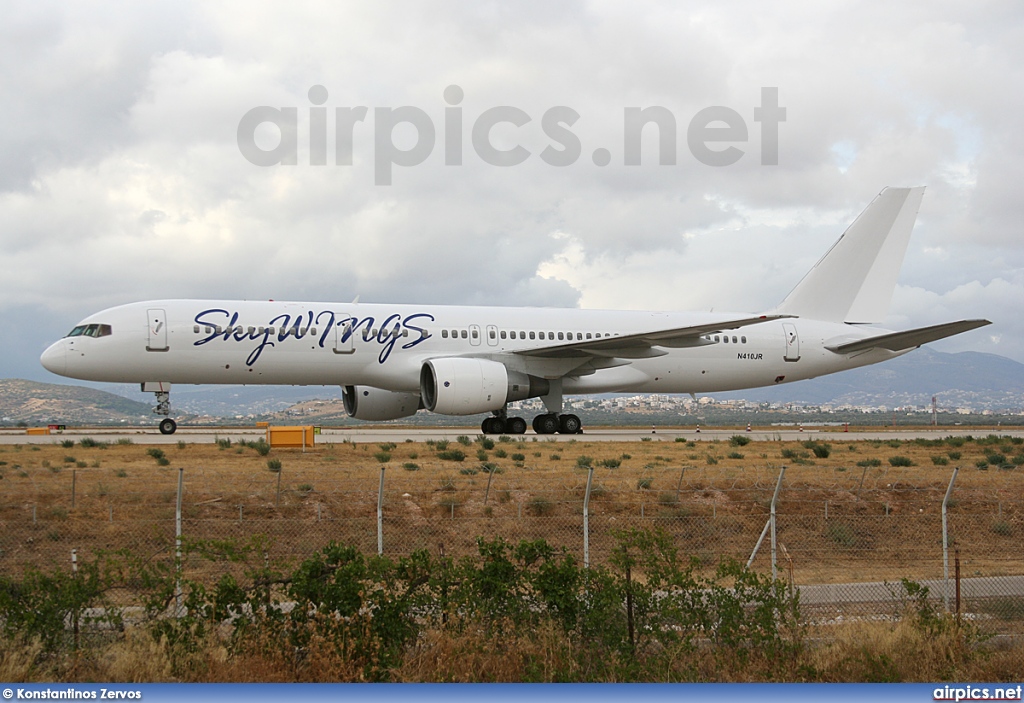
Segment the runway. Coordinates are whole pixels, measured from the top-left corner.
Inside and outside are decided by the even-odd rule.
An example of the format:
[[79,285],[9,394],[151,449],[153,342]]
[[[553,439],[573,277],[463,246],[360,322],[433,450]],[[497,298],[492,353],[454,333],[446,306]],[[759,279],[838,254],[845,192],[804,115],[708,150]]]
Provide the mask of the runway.
[[[951,436],[968,436],[982,437],[993,434],[1024,438],[1024,427],[937,427],[900,428],[859,430],[830,427],[801,427],[754,428],[750,431],[734,428],[653,428],[649,427],[608,427],[584,428],[584,433],[576,435],[537,435],[530,431],[521,437],[528,441],[563,442],[631,442],[644,441],[661,442],[692,441],[697,442],[726,441],[734,435],[744,435],[755,441],[800,441],[811,439],[833,442],[868,440],[892,440],[939,439]],[[180,426],[174,435],[163,435],[155,428],[72,428],[46,435],[28,435],[25,429],[0,429],[0,445],[31,444],[52,444],[69,439],[77,441],[84,437],[110,442],[128,440],[140,444],[213,444],[217,439],[254,440],[266,435],[264,428],[248,427],[207,427],[195,428]],[[316,438],[318,445],[345,442],[372,443],[438,440],[454,441],[460,435],[475,437],[481,433],[474,427],[402,427],[377,425],[339,428],[324,428]]]

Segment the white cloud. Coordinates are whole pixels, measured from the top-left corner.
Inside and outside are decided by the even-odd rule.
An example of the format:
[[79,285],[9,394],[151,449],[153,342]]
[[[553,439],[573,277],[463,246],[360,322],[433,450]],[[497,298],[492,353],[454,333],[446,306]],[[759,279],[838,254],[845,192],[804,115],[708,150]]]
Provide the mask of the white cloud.
[[[34,356],[44,336],[103,306],[163,295],[373,300],[666,309],[764,309],[778,302],[882,186],[925,184],[929,187],[894,302],[892,322],[910,326],[969,316],[997,320],[990,337],[968,334],[946,343],[1024,358],[1024,332],[1011,313],[1024,300],[1021,198],[1024,94],[1024,22],[1015,4],[788,4],[445,3],[393,2],[360,5],[201,3],[53,5],[13,2],[0,29],[0,103],[6,107],[0,144],[0,317],[49,316],[29,344],[4,342],[2,375],[44,375]],[[423,108],[436,126],[436,145],[424,164],[394,168],[394,185],[374,186],[374,107]],[[298,108],[300,165],[259,168],[242,159],[235,140],[239,119],[255,105]],[[309,87],[327,87],[327,108],[366,105],[370,114],[354,128],[354,166],[309,166]],[[739,163],[719,169],[703,165],[687,148],[687,126],[698,111],[715,104],[736,110],[749,131]],[[658,166],[654,128],[644,131],[643,166],[623,166],[623,109],[664,105],[676,119],[676,165]],[[498,124],[495,141],[518,142],[532,152],[526,163],[509,169],[490,166],[472,151],[471,125],[484,110],[501,105],[519,106],[532,120],[520,129]],[[541,127],[542,114],[557,104],[577,110],[581,156],[571,167],[548,166],[538,154],[554,142]],[[788,114],[779,128],[779,166],[761,166],[762,126],[754,118],[763,87],[773,86]],[[462,166],[445,166],[445,86],[462,86]],[[591,161],[596,148],[609,150],[612,164],[602,168]]]

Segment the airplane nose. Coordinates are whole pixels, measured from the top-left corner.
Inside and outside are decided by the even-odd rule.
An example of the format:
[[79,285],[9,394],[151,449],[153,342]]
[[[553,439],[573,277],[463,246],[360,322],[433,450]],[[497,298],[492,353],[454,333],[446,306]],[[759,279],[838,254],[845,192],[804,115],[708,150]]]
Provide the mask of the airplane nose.
[[66,371],[66,349],[63,339],[49,346],[40,357],[41,363],[45,368],[53,373],[60,375],[65,375]]

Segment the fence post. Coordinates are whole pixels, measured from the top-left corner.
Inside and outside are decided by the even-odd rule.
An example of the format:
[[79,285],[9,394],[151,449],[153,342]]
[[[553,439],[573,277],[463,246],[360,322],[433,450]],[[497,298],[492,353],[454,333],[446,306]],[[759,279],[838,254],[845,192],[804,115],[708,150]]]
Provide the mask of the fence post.
[[71,504],[71,508],[75,509],[76,496],[77,470],[72,470],[72,487]]
[[484,505],[486,505],[488,501],[490,489],[494,473],[493,467],[492,469],[488,471],[488,480],[486,489],[485,494]]
[[943,500],[941,513],[942,521],[943,561],[943,596],[944,606],[947,613],[949,612],[949,567],[948,560],[949,554],[947,514],[948,501],[952,492],[955,480],[959,471],[959,467],[955,467],[953,471],[945,496]]
[[382,465],[380,469],[380,477],[378,497],[377,508],[377,547],[378,555],[382,557],[383,551],[383,529],[382,512],[383,496],[385,473],[385,466]]
[[176,557],[175,570],[176,574],[175,591],[175,613],[174,617],[178,618],[182,616],[181,609],[182,592],[180,578],[181,572],[182,517],[183,468],[179,468],[179,473],[177,489],[176,512]]
[[[79,611],[76,605],[72,612],[73,626],[73,648],[77,651],[79,644]],[[72,575],[74,580],[78,579],[77,549],[73,548],[71,551]]]
[[746,568],[750,568],[767,533],[771,530],[772,556],[772,569],[773,579],[777,576],[776,555],[775,510],[778,496],[781,489],[783,479],[786,467],[782,466],[780,472],[774,494],[772,499],[769,518],[758,539],[746,564]]
[[591,494],[592,484],[592,480],[594,471],[593,467],[588,467],[588,478],[584,500],[583,511],[584,568],[589,568],[590,563],[589,546],[589,502]]
[[776,512],[777,500],[782,486],[782,482],[786,468],[784,465],[780,471],[775,491],[772,500],[770,510],[771,534],[771,553],[772,575],[774,581],[777,577],[777,548],[776,525]]

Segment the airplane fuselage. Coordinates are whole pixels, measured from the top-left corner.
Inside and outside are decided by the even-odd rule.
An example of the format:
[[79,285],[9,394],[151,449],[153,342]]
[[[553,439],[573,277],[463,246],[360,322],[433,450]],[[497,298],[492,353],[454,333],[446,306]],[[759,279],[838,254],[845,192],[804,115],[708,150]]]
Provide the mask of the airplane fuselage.
[[43,363],[50,371],[73,378],[118,383],[164,382],[185,384],[364,385],[393,391],[418,392],[423,362],[437,357],[469,357],[501,361],[508,369],[544,378],[562,378],[565,394],[613,392],[664,393],[704,393],[764,386],[810,378],[892,358],[902,353],[878,349],[851,355],[837,354],[824,348],[837,340],[855,340],[885,331],[877,328],[799,319],[774,320],[704,336],[702,345],[665,349],[660,356],[622,360],[610,358],[601,365],[582,357],[542,358],[520,355],[524,351],[568,343],[716,322],[729,313],[681,313],[564,309],[238,301],[159,300],[122,305],[91,315],[74,328],[83,332],[57,341],[42,355]]

